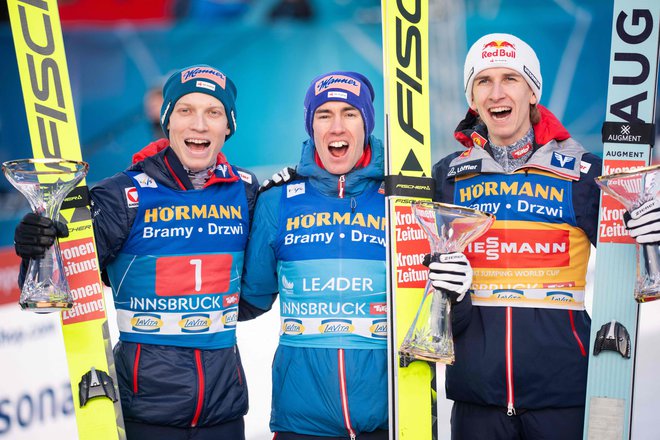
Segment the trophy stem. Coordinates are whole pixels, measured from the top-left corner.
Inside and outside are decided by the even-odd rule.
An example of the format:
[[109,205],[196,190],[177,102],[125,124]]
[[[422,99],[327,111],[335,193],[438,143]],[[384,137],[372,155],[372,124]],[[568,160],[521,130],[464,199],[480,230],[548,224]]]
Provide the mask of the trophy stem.
[[640,255],[638,259],[638,264],[644,270],[638,270],[638,279],[636,283],[634,294],[636,301],[641,303],[654,301],[660,298],[660,246],[656,245],[639,245],[639,251]]
[[399,350],[400,356],[452,365],[455,360],[453,338],[451,328],[451,304],[446,294],[440,290],[436,289],[428,282],[427,287],[421,304],[414,320]]

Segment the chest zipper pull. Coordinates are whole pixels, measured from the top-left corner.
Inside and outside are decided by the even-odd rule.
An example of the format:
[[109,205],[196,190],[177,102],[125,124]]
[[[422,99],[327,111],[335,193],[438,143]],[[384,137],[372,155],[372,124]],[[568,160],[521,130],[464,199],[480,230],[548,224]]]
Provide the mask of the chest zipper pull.
[[344,198],[345,186],[345,175],[341,175],[339,178],[338,183],[338,197],[340,198]]
[[353,197],[351,197],[350,205],[351,209],[351,213],[355,213],[356,208],[357,206],[357,202],[355,198]]
[[512,403],[509,403],[507,406],[507,416],[511,417],[512,416],[516,415],[516,412],[514,407]]

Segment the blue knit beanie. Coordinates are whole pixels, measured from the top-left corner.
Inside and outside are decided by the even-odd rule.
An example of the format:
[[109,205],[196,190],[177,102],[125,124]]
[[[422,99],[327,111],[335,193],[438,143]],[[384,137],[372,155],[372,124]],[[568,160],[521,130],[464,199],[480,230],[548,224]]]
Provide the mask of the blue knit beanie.
[[349,71],[335,71],[316,77],[311,83],[307,91],[304,102],[305,112],[305,125],[307,133],[313,140],[313,120],[316,109],[328,101],[337,101],[346,102],[361,112],[365,127],[365,141],[366,143],[374,128],[374,117],[375,113],[373,104],[374,98],[374,90],[368,79],[362,74]]
[[161,108],[161,127],[168,138],[170,133],[167,127],[175,104],[184,95],[196,92],[208,94],[220,100],[224,106],[230,129],[227,139],[236,131],[236,112],[235,103],[237,92],[235,85],[225,74],[210,66],[201,64],[184,68],[173,73],[168,79],[163,87],[163,104]]

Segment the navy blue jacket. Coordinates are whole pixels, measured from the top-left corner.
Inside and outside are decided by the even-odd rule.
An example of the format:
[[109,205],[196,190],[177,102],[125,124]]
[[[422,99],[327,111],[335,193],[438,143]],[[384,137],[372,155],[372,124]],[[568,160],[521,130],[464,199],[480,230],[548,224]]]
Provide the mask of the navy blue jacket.
[[[158,425],[181,427],[212,426],[236,419],[246,414],[248,407],[248,397],[244,374],[237,346],[215,350],[203,350],[192,348],[132,343],[119,341],[114,350],[123,414],[126,420]],[[121,250],[134,222],[137,209],[127,206],[125,189],[133,187],[134,183],[129,176],[122,172],[102,181],[91,190],[93,223],[101,271],[105,269]],[[144,150],[130,170],[144,172],[159,184],[179,190],[189,190],[193,189],[185,170],[174,152],[165,141],[159,141]],[[232,166],[233,171],[240,175],[244,185],[251,220],[257,196],[258,182],[255,175]],[[219,160],[225,158],[219,154]],[[212,184],[227,184],[220,182]]]
[[[585,399],[589,342],[590,319],[586,311],[538,308],[473,306],[469,295],[452,309],[452,322],[455,341],[456,363],[446,369],[446,382],[447,396],[451,399],[475,404],[524,409],[553,408],[583,406]],[[478,125],[474,114],[468,113],[467,118],[459,125],[455,138],[475,150],[454,152],[433,166],[433,176],[436,183],[435,201],[460,204],[455,189],[455,179],[476,170],[483,175],[505,171],[494,170],[485,125]],[[600,158],[585,151],[578,160],[582,171],[571,186],[573,221],[592,244],[596,245],[598,214],[599,190],[593,179],[601,173],[602,163]],[[549,155],[560,151],[565,140],[580,148],[550,112],[542,108],[542,120],[535,127],[534,152],[523,169],[538,161],[534,155]],[[449,164],[461,155],[486,158],[472,161],[461,168]],[[507,360],[506,334],[508,324],[511,331],[511,358]],[[507,381],[507,363],[512,369],[512,377]],[[507,308],[512,313],[507,320]]]

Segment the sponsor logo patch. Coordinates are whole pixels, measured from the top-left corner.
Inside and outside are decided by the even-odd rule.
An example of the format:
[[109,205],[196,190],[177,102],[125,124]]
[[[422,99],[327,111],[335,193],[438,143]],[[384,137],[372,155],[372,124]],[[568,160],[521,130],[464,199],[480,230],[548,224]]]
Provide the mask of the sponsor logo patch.
[[241,179],[245,182],[249,184],[252,184],[252,175],[246,172],[239,170],[238,169],[238,173]]
[[302,321],[298,319],[285,319],[282,324],[282,328],[281,329],[283,334],[292,335],[299,335],[303,333],[305,328],[302,324]]
[[371,332],[372,337],[379,338],[387,338],[387,319],[377,319],[379,320],[374,320],[372,324],[369,328],[370,334]]
[[302,182],[293,184],[287,186],[287,198],[289,198],[300,195],[305,194],[305,182]]
[[345,100],[349,99],[348,98],[348,94],[344,92],[334,91],[329,91],[327,97],[329,98],[327,99],[338,98]]
[[567,156],[557,152],[553,152],[551,161],[551,165],[557,167],[572,170],[575,164],[576,158],[571,156]]
[[133,178],[137,181],[140,187],[157,188],[158,186],[154,179],[150,177],[145,173],[141,173],[137,175]]
[[144,333],[158,333],[163,325],[163,322],[160,315],[151,313],[136,313],[131,320],[131,324],[133,331]]
[[134,208],[139,206],[138,194],[137,190],[136,187],[124,188],[128,208]]
[[180,328],[183,333],[199,333],[208,332],[212,322],[208,314],[187,314],[182,316],[182,318],[178,323]]
[[[181,84],[191,80],[195,80],[204,79],[212,81],[217,84],[222,88],[225,89],[226,85],[226,77],[223,73],[212,68],[206,67],[193,67],[186,70],[181,73]],[[195,84],[200,88],[199,81]]]
[[216,85],[212,83],[210,83],[206,81],[197,81],[196,83],[196,87],[201,88],[207,89],[211,91],[215,91],[216,89]]
[[342,75],[329,75],[318,80],[315,85],[315,94],[318,95],[328,89],[342,89],[352,93],[358,96],[360,95],[360,83],[354,79],[350,77]]
[[475,161],[471,161],[467,162],[454,166],[450,167],[447,173],[447,177],[459,176],[459,175],[479,173],[481,170],[481,160],[477,160]]

